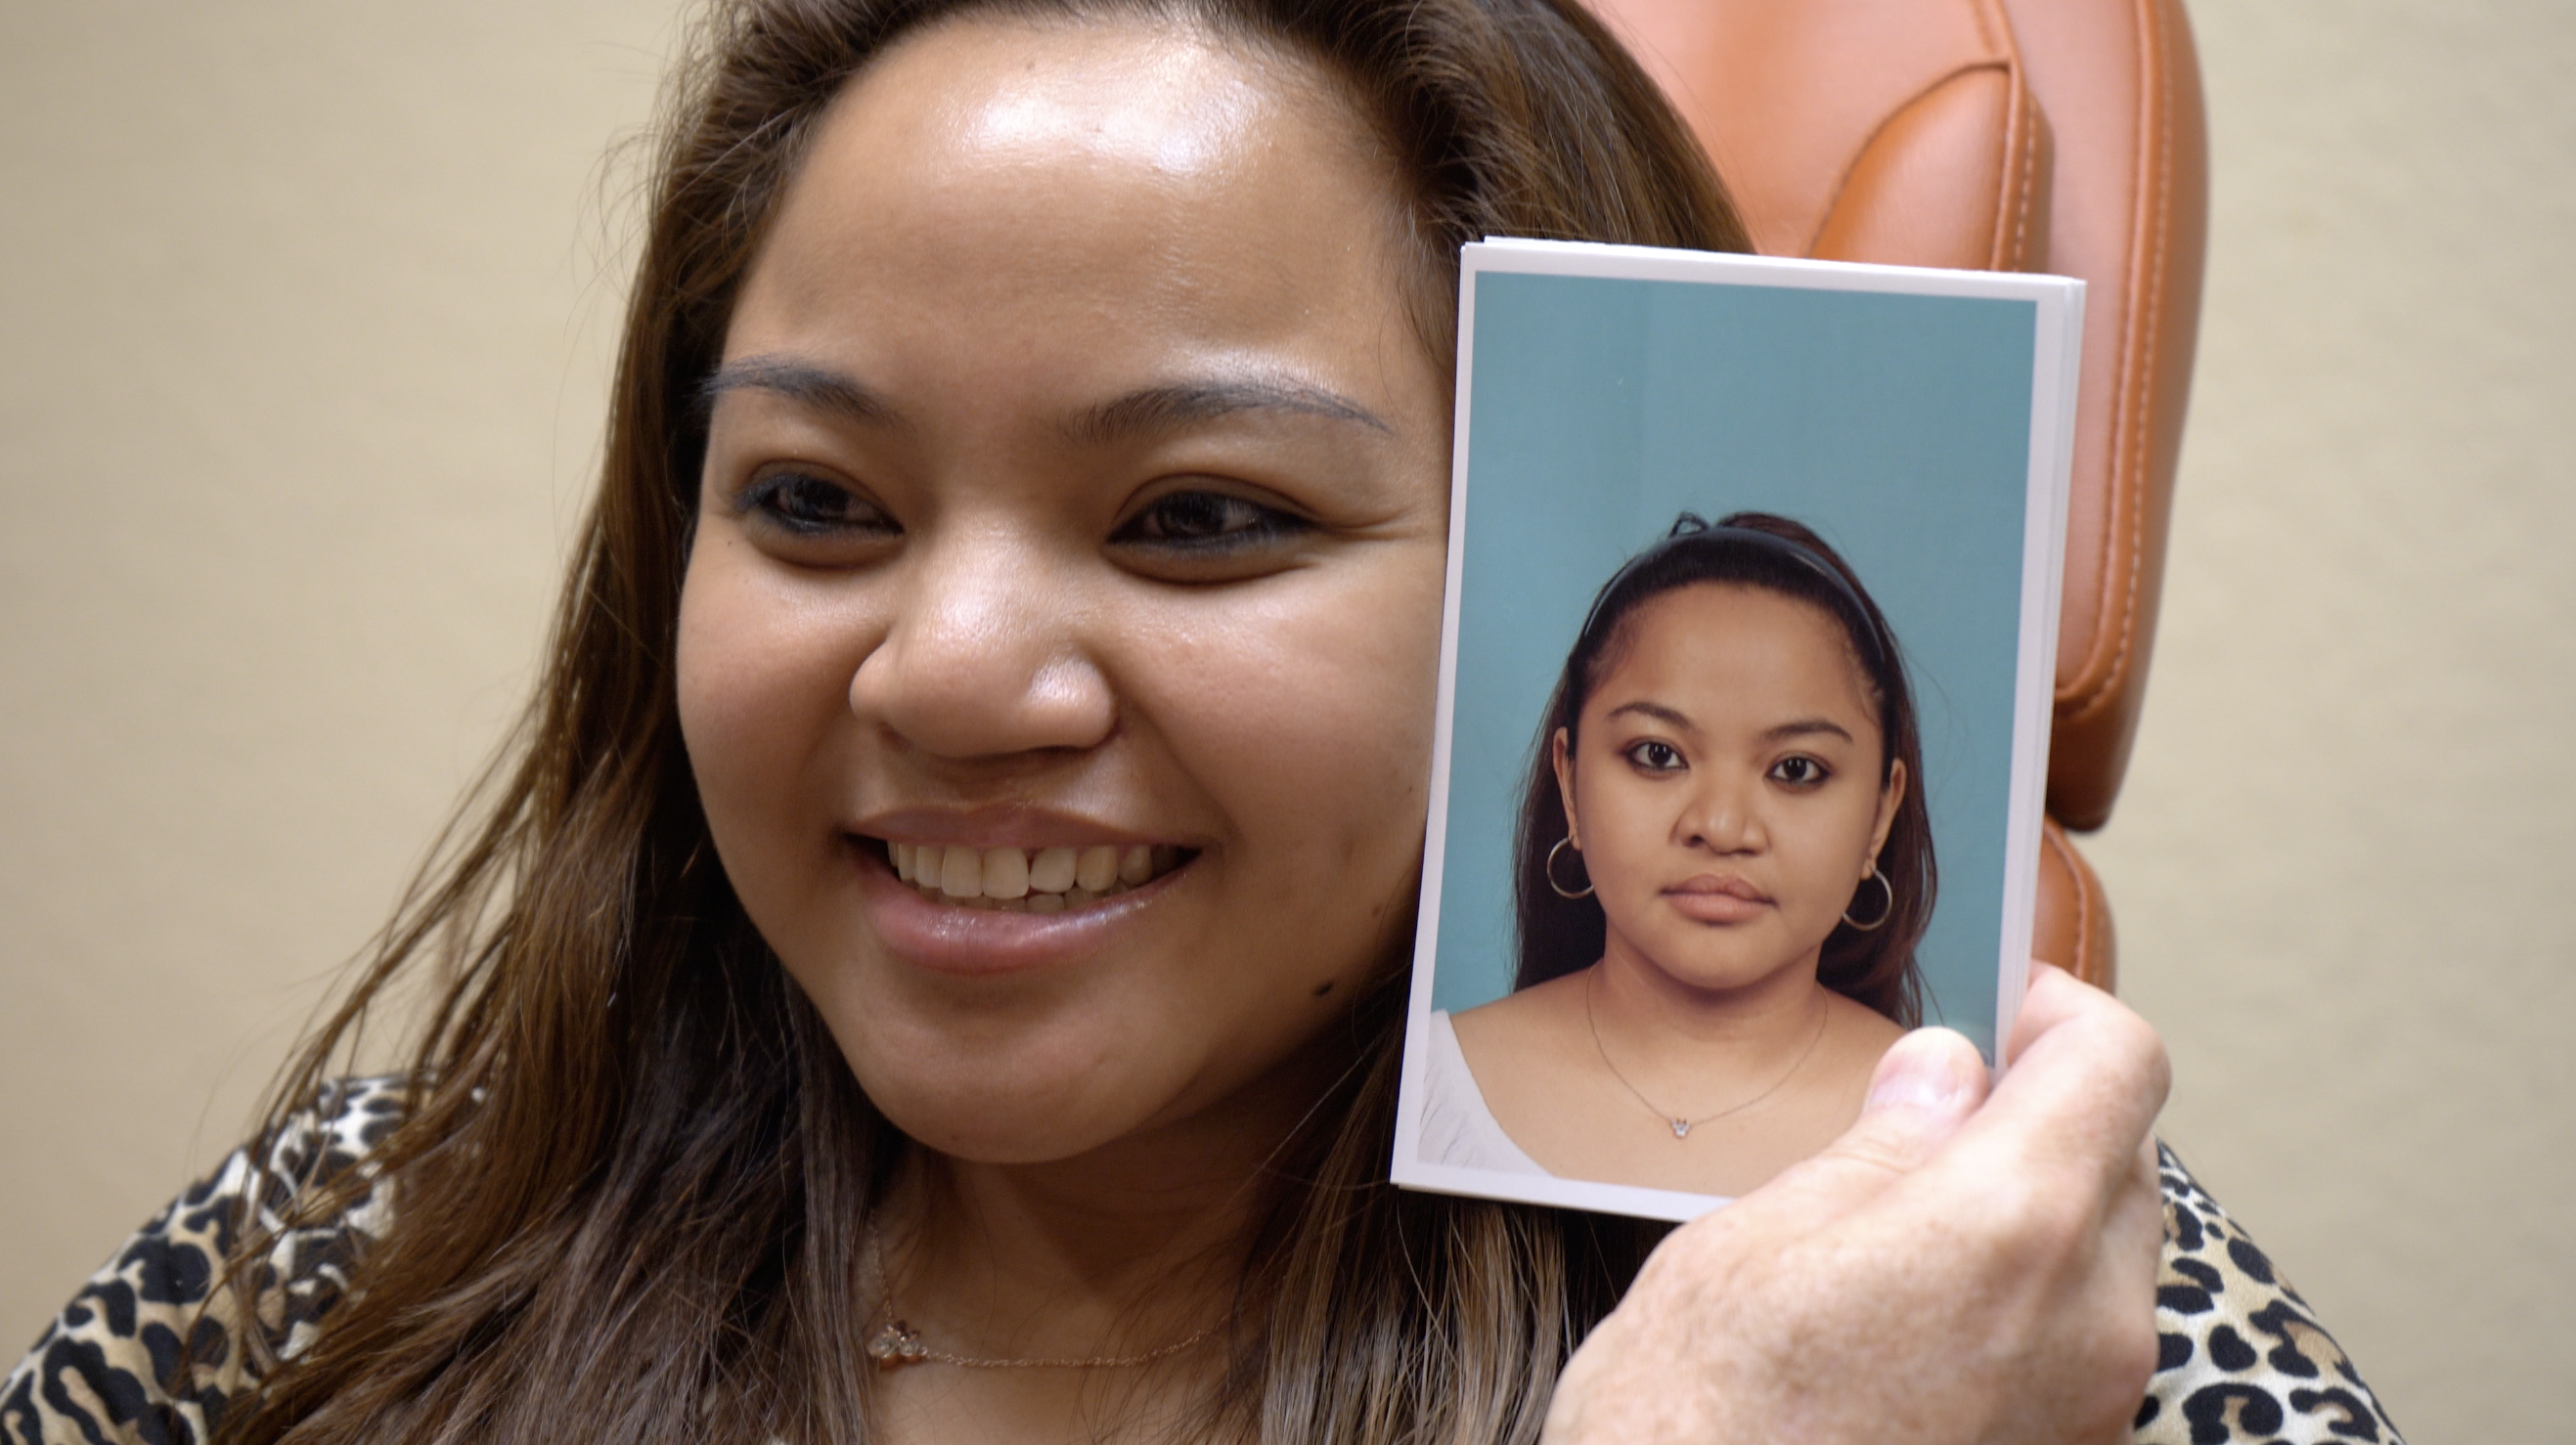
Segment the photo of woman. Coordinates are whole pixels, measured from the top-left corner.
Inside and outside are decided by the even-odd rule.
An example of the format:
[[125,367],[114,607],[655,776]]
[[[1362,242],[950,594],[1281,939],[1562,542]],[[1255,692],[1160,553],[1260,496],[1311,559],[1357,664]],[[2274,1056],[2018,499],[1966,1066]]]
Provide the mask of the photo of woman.
[[1535,744],[1514,847],[1518,961],[1512,994],[1456,1014],[1432,1013],[1423,1104],[1422,1157],[1441,1164],[1735,1197],[1818,1150],[1856,1118],[1877,1059],[1924,1012],[1914,950],[1933,914],[1936,868],[1912,692],[1894,633],[1851,567],[1807,526],[1771,514],[1741,511],[1712,526],[1689,513],[1603,585],[1563,666]]

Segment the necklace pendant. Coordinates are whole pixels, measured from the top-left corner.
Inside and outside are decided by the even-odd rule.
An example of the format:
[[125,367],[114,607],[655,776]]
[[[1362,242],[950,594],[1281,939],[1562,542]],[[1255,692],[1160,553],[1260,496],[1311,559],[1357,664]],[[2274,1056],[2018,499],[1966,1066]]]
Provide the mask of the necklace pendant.
[[1681,1118],[1675,1118],[1668,1121],[1672,1129],[1674,1136],[1678,1139],[1686,1138],[1692,1126],[1691,1121]]
[[921,1361],[927,1357],[928,1350],[919,1333],[902,1320],[889,1321],[865,1346],[865,1353],[883,1369],[890,1370]]

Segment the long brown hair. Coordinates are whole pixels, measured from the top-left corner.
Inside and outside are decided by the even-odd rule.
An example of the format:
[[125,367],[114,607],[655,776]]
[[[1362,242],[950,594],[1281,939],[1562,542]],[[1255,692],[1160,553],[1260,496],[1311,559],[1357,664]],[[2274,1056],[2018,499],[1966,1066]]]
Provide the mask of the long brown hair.
[[[673,639],[705,430],[696,390],[716,363],[735,293],[806,142],[835,93],[895,36],[954,12],[1167,15],[1316,60],[1351,84],[1394,157],[1423,258],[1414,291],[1426,346],[1446,352],[1458,245],[1489,233],[1745,250],[1744,231],[1683,125],[1599,23],[1563,0],[718,0],[664,102],[645,244],[626,319],[602,478],[559,606],[544,677],[512,747],[274,1095],[265,1127],[276,1132],[342,1070],[374,1004],[409,987],[429,991],[401,1120],[360,1170],[304,1193],[297,1217],[326,1218],[370,1186],[390,1193],[391,1225],[352,1261],[351,1287],[288,1359],[268,1358],[266,1386],[221,1423],[226,1441],[483,1440],[861,1440],[868,1434],[859,1257],[864,1228],[907,1144],[863,1097],[828,1033],[744,916],[715,859],[676,722]],[[1654,1233],[1625,1221],[1395,1192],[1387,1183],[1402,991],[1391,978],[1340,1024],[1352,1066],[1274,1163],[1275,1186],[1242,1289],[1250,1301],[1207,1425],[1218,1435],[1297,1441],[1534,1440],[1559,1361],[1623,1289]],[[255,1296],[265,1243],[248,1239],[234,1257],[233,1288]]]
[[1835,620],[1868,684],[1881,736],[1881,787],[1902,762],[1907,783],[1873,870],[1886,888],[1883,910],[1872,884],[1860,884],[1845,919],[1856,909],[1870,927],[1839,923],[1822,943],[1817,981],[1910,1029],[1921,1022],[1923,987],[1914,952],[1934,912],[1937,870],[1916,715],[1904,659],[1893,630],[1854,570],[1825,540],[1800,522],[1764,513],[1742,512],[1724,516],[1715,528],[1685,512],[1665,539],[1624,564],[1598,593],[1553,689],[1531,752],[1516,831],[1514,885],[1518,949],[1516,990],[1589,966],[1603,955],[1608,920],[1592,892],[1569,898],[1550,883],[1551,858],[1570,831],[1553,762],[1553,739],[1561,729],[1571,745],[1579,735],[1583,710],[1624,652],[1626,620],[1647,601],[1681,587],[1712,582],[1751,586],[1808,603]]

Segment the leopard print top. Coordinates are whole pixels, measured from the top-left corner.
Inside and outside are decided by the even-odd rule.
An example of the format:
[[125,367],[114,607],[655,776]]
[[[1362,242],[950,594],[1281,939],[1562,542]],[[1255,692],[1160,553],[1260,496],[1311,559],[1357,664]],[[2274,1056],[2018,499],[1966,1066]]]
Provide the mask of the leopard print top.
[[[397,1081],[372,1078],[338,1085],[258,1159],[240,1150],[153,1220],[89,1280],[0,1387],[0,1441],[13,1445],[197,1445],[209,1438],[227,1403],[258,1389],[261,1366],[245,1342],[254,1327],[286,1359],[309,1346],[317,1321],[346,1291],[354,1244],[381,1235],[390,1217],[389,1186],[375,1183],[351,1210],[323,1226],[280,1231],[293,1186],[369,1170],[368,1152],[400,1115]],[[2241,1441],[2403,1445],[2395,1429],[2360,1376],[2279,1271],[2195,1181],[2169,1149],[2160,1153],[2167,1236],[2158,1297],[2160,1363],[2134,1424],[2139,1445],[2220,1445]],[[256,1305],[247,1309],[217,1270],[234,1247],[246,1202],[256,1225],[276,1240],[256,1277]]]

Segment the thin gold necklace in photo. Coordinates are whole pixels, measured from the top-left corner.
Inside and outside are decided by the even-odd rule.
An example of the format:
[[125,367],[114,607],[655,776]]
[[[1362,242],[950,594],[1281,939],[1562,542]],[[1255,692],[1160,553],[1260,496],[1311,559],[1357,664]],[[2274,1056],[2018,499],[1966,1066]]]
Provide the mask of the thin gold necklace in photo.
[[935,1363],[970,1369],[1112,1369],[1142,1367],[1179,1354],[1210,1340],[1228,1321],[1219,1321],[1173,1343],[1151,1351],[1119,1356],[1006,1358],[967,1356],[930,1348],[916,1329],[894,1313],[892,1276],[886,1268],[881,1232],[871,1223],[867,1240],[870,1263],[882,1290],[881,1312],[887,1322],[869,1339],[864,1353],[883,1370],[891,1371],[910,1364]]
[[1642,1105],[1668,1125],[1677,1141],[1686,1139],[1692,1129],[1750,1109],[1770,1097],[1798,1073],[1820,1042],[1832,1013],[1830,1001],[1821,1009],[1818,1028],[1789,1070],[1758,1094],[1726,1109],[1694,1119],[1675,1115],[1658,1107],[1626,1077],[1610,1057],[1598,1031],[1593,1002],[1594,986],[1601,966],[1597,964],[1587,971],[1585,993],[1587,1025],[1599,1056],[1611,1075]]

